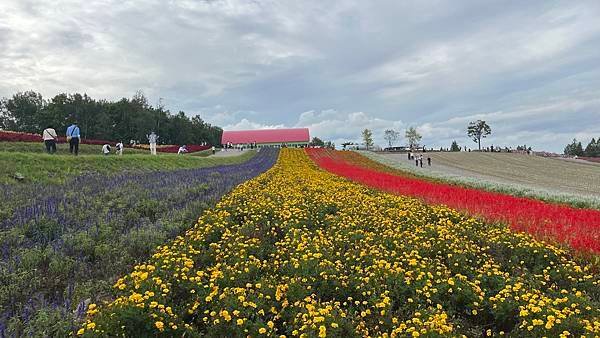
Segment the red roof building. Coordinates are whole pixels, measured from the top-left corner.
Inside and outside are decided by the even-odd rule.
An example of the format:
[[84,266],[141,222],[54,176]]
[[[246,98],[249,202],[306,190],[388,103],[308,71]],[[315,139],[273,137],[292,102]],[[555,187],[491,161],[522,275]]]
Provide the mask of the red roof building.
[[227,131],[223,131],[222,136],[222,144],[225,145],[229,144],[234,145],[250,145],[255,144],[258,146],[279,146],[283,145],[291,147],[300,147],[308,145],[310,138],[308,128],[294,128],[290,129],[275,129],[253,130]]

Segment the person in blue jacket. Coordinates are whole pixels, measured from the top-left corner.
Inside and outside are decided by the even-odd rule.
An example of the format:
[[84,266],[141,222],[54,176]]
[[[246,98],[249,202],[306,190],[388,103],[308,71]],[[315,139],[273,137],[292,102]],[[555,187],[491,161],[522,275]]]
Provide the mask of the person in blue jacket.
[[75,122],[72,125],[67,128],[66,135],[67,140],[69,144],[70,153],[75,155],[76,157],[78,154],[80,139],[80,129]]

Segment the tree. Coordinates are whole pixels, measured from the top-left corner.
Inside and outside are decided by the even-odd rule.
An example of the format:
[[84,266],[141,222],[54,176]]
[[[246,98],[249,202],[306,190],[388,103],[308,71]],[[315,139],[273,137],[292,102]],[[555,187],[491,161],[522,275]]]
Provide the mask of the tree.
[[454,139],[451,145],[450,150],[450,151],[454,152],[458,152],[462,149],[460,147]]
[[324,147],[327,148],[331,149],[335,149],[335,143],[334,143],[331,141],[327,141],[324,143]]
[[150,106],[147,99],[140,90],[130,99],[124,98],[115,102],[103,100],[95,100],[85,94],[76,93],[72,94],[61,93],[48,100],[44,100],[41,95],[32,91],[18,93],[9,98],[0,100],[0,128],[6,130],[37,133],[49,126],[54,127],[59,134],[64,133],[68,125],[73,122],[78,122],[83,138],[119,141],[139,140],[143,142],[148,131],[155,130],[161,136],[160,141],[164,143],[177,144],[199,144],[205,142],[216,145],[221,143],[222,129],[204,122],[198,115],[190,119],[183,111],[173,115],[161,107],[155,108]]
[[417,132],[416,128],[415,128],[411,126],[406,130],[405,135],[405,136],[408,141],[410,149],[415,149],[419,147],[419,142],[422,138],[422,136]]
[[384,138],[388,143],[389,147],[392,147],[395,142],[396,142],[400,135],[400,133],[392,129],[388,129],[384,131]]
[[319,138],[317,137],[313,137],[313,138],[309,144],[310,146],[317,147],[323,147],[325,146],[325,142]]
[[596,157],[600,156],[600,138],[596,141],[593,137],[590,142],[586,147],[584,153],[585,156],[590,157]]
[[31,91],[21,92],[15,94],[3,104],[3,124],[7,124],[9,129],[15,131],[35,133],[39,133],[41,128],[46,128],[47,126],[42,126],[40,122],[40,114],[46,105],[46,103],[41,94]]
[[481,150],[481,139],[486,137],[491,134],[491,129],[489,125],[485,121],[481,120],[473,121],[469,124],[467,131],[467,135],[472,138],[474,142],[478,143],[479,150]]
[[8,100],[4,98],[0,100],[0,130],[13,130],[17,127],[16,126],[14,119],[11,115],[6,105]]
[[580,143],[579,141],[575,149],[575,155],[578,156],[583,156],[584,154],[584,152],[581,141]]
[[373,147],[373,144],[372,131],[368,129],[364,129],[362,133],[362,136],[366,149],[369,150],[369,148]]
[[567,145],[564,150],[564,154],[566,155],[573,156],[583,156],[584,154],[583,148],[581,142],[579,142],[574,138],[571,144]]

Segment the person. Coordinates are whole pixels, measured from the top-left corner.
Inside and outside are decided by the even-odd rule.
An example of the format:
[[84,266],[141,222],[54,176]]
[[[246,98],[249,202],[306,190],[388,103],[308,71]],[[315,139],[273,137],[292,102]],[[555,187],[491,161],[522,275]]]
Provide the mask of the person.
[[423,155],[420,155],[419,158],[420,167],[422,168],[423,166]]
[[212,146],[211,151],[212,149],[212,154],[215,155],[216,150],[215,146]]
[[111,150],[111,148],[109,144],[104,144],[102,148],[102,151],[105,156],[109,155]]
[[147,138],[149,141],[151,155],[156,155],[156,144],[159,137],[153,130],[148,136],[147,134]]
[[415,163],[418,168],[419,165],[419,161],[417,157],[415,157]]
[[70,153],[75,155],[76,157],[78,154],[80,139],[80,129],[75,122],[67,128],[66,134],[67,140],[69,143],[69,147]]
[[183,145],[179,147],[177,154],[180,155],[178,154],[183,154],[187,152],[187,150],[186,145]]
[[57,137],[56,130],[49,126],[44,130],[43,131],[42,136],[46,149],[46,151],[50,154],[51,154],[55,153],[57,149],[56,146]]
[[427,158],[428,166],[431,166],[431,158],[429,157]]
[[406,153],[408,154],[408,160],[411,160],[411,153],[410,152]]
[[116,147],[116,154],[120,156],[122,156],[123,152],[124,145],[123,145],[122,141],[120,141],[116,144],[115,149]]

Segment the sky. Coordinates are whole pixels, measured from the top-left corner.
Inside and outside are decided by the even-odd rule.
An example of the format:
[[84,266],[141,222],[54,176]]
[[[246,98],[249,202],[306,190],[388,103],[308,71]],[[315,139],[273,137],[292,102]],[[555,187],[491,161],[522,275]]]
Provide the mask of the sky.
[[[476,144],[465,135],[468,122],[482,118],[492,127],[492,133],[482,144],[508,146],[528,144],[539,150],[560,152],[575,137],[586,143],[600,134],[600,1],[511,1],[475,0],[361,1],[165,0],[100,0],[96,1],[38,0],[2,0],[0,15],[0,97],[8,97],[19,91],[34,90],[49,98],[59,93],[85,93],[97,99],[116,100],[142,90],[154,106],[161,102],[174,113],[181,110],[229,130],[289,127],[309,127],[311,135],[336,142],[359,141],[362,129],[372,129],[376,143],[384,145],[384,129],[404,130],[413,125],[423,136],[422,143],[429,147],[449,147],[452,141],[475,148]],[[402,137],[397,144],[406,144]]]

